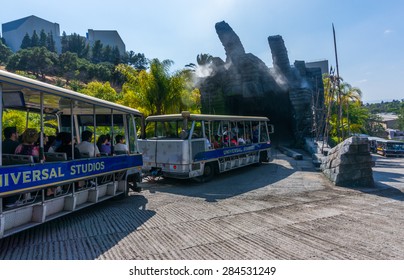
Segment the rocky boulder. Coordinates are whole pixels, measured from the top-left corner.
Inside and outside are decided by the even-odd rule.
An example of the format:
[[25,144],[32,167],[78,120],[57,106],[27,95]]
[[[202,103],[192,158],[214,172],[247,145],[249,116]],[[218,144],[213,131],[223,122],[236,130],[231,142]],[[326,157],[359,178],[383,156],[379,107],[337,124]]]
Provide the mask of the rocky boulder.
[[335,185],[349,187],[373,187],[374,185],[372,166],[372,158],[368,147],[368,138],[355,137],[351,137],[330,150],[326,157],[322,158],[322,162],[320,167],[323,172]]

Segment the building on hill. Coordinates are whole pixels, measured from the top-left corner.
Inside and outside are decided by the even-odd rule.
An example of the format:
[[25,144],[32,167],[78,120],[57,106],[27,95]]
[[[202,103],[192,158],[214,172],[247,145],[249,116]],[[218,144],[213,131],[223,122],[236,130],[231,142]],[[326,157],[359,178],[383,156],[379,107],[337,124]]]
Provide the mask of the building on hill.
[[35,29],[38,36],[40,35],[41,30],[44,30],[46,34],[52,34],[55,42],[56,48],[59,52],[61,48],[60,41],[60,31],[59,24],[50,22],[33,15],[30,16],[2,24],[2,33],[6,43],[9,48],[14,52],[19,50],[24,37],[27,33],[31,37]]
[[[33,15],[27,17],[12,21],[2,24],[2,34],[7,46],[14,52],[17,52],[20,48],[24,37],[27,33],[31,38],[35,29],[38,37],[43,29],[47,35],[52,34],[57,52],[61,53],[61,41],[60,28],[58,23],[53,23]],[[87,44],[91,46],[98,40],[102,43],[104,47],[108,45],[111,47],[118,47],[120,54],[124,55],[126,52],[125,44],[116,30],[98,30],[88,29],[85,39]]]
[[397,129],[398,127],[398,117],[396,114],[390,113],[380,113],[382,114],[377,114],[381,119],[381,120],[380,124],[382,125],[384,129]]
[[126,52],[125,44],[124,43],[117,31],[113,30],[98,30],[88,29],[87,36],[86,35],[87,42],[90,46],[91,47],[93,46],[95,42],[99,40],[103,45],[104,47],[108,45],[112,48],[116,46],[118,49],[121,55],[125,54]]

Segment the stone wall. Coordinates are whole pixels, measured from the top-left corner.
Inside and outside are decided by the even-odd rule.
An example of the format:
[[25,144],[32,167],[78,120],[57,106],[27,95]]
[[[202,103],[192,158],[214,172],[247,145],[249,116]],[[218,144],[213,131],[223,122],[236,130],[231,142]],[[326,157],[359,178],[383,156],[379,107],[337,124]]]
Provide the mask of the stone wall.
[[368,148],[368,138],[363,138],[355,136],[347,139],[329,151],[328,155],[322,159],[321,167],[320,167],[323,172],[335,185],[349,187],[373,187],[374,183],[372,169],[372,158]]

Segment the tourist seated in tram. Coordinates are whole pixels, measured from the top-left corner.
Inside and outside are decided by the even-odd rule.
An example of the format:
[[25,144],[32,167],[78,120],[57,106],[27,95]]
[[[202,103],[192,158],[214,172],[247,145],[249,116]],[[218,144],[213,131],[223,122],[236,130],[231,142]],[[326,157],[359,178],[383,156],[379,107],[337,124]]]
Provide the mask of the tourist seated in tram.
[[117,154],[128,154],[129,152],[128,148],[126,144],[124,144],[124,137],[121,135],[116,135],[115,138],[116,143],[114,147],[114,153]]
[[233,136],[230,141],[230,146],[237,146],[238,145],[237,138],[236,136]]
[[66,132],[59,132],[54,139],[47,150],[47,152],[51,152],[51,153],[56,151],[57,148],[62,144],[62,140],[61,140],[63,136],[63,134]]
[[220,148],[220,139],[219,135],[215,135],[212,139],[211,144],[213,149],[217,149]]
[[[73,159],[72,148],[72,137],[71,133],[66,132],[64,133],[63,134],[61,140],[62,141],[60,146],[56,149],[56,152],[65,153],[66,153],[67,158],[68,160],[72,160]],[[74,159],[80,159],[81,157],[79,149],[76,147],[74,147]]]
[[14,154],[17,147],[20,143],[18,140],[18,135],[16,127],[6,127],[4,130],[4,139],[2,143],[2,153],[5,154]]
[[83,131],[81,136],[82,140],[82,142],[77,145],[77,147],[82,155],[87,155],[90,157],[96,157],[100,156],[100,152],[97,146],[92,143],[91,144],[93,132],[86,130],[84,131]]
[[48,142],[47,140],[46,144],[44,144],[44,152],[49,152],[50,147],[51,147],[54,142],[56,138],[56,136],[54,135],[50,135],[46,138],[48,138]]
[[253,143],[258,143],[259,138],[258,140],[259,133],[257,125],[253,125],[252,128],[253,129],[252,140]]
[[108,139],[106,135],[100,135],[97,141],[97,146],[99,150],[100,154],[105,155],[110,155],[111,153],[111,147],[112,146],[108,145]]
[[39,154],[39,148],[40,147],[35,144],[38,138],[38,133],[35,129],[31,128],[27,128],[23,134],[22,135],[22,144],[18,145],[16,149],[15,150],[15,154],[28,155],[29,155],[33,156],[35,161],[38,162]]
[[246,143],[246,142],[242,136],[239,136],[238,140],[237,138],[238,145],[245,145]]

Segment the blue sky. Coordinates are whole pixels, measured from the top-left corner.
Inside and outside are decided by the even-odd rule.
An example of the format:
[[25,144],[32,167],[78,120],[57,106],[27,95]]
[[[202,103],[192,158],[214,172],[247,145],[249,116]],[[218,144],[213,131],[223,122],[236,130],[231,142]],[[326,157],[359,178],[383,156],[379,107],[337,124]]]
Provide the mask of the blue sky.
[[3,2],[0,23],[4,23],[31,15],[37,16],[60,25],[60,31],[68,34],[75,33],[85,36],[88,29],[109,30],[117,30],[124,41],[128,50],[144,53],[147,58],[170,59],[175,63],[171,70],[181,69],[185,65],[196,61],[196,56],[201,53],[207,53],[225,59],[225,53],[214,27],[216,22],[225,20],[238,35],[246,51],[257,56],[265,62],[267,66],[272,67],[272,60],[267,38],[272,35],[282,35],[292,64],[296,60],[312,61],[322,59],[328,59],[330,65],[335,66],[332,25],[335,25],[340,73],[345,82],[362,89],[364,102],[385,101],[404,98],[404,91],[400,85],[404,78],[404,0],[369,1],[353,0],[326,1],[322,0],[206,0],[202,1],[182,0],[119,0],[115,1],[95,0],[80,1],[72,0],[64,2],[47,0],[43,1],[14,0]]

